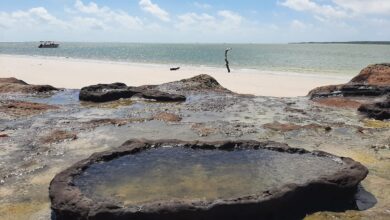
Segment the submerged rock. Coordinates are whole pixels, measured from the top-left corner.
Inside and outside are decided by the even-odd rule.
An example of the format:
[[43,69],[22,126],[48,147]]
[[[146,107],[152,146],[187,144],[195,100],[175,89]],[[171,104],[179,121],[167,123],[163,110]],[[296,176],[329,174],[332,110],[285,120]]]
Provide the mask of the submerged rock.
[[49,92],[58,91],[59,89],[49,85],[31,85],[21,80],[12,77],[10,78],[0,78],[0,93],[44,93]]
[[[358,185],[366,176],[368,171],[363,165],[348,158],[338,157],[322,152],[311,152],[274,142],[239,141],[211,142],[187,142],[175,140],[159,140],[155,141],[139,140],[130,140],[117,149],[93,155],[89,158],[79,162],[55,176],[50,185],[49,191],[52,209],[57,219],[186,219],[300,219],[310,213],[320,210],[338,210],[346,204],[349,208],[356,207],[351,204]],[[121,184],[122,180],[125,187],[116,189]],[[124,170],[131,172],[124,176]],[[254,185],[242,186],[249,183]],[[159,167],[158,171],[152,167]],[[253,179],[253,175],[260,175]],[[117,195],[115,190],[120,190]]]
[[330,98],[314,99],[313,100],[314,102],[320,105],[332,107],[343,108],[348,108],[357,109],[362,103],[358,101],[351,99],[350,99],[343,97],[328,97]]
[[285,124],[278,122],[274,122],[272,123],[268,123],[263,125],[263,127],[268,129],[276,131],[285,132],[293,131],[303,129],[312,130],[316,130],[320,129],[325,131],[329,131],[333,129],[332,128],[328,126],[325,126],[317,124],[299,125],[291,123],[285,123]]
[[59,109],[58,108],[57,106],[56,106],[39,103],[20,101],[6,100],[8,101],[0,101],[0,112],[12,116],[16,117],[25,116],[29,116],[33,115],[40,114],[49,110]]
[[124,98],[130,98],[136,96],[147,99],[152,99],[158,101],[168,101],[179,102],[187,100],[184,96],[162,92],[157,90],[150,89],[143,87],[129,87],[125,84],[121,83],[114,83],[112,84],[102,84],[94,85],[82,88],[79,95],[79,99],[82,101],[101,102],[106,102],[118,100]]
[[182,119],[183,118],[178,115],[172,113],[163,112],[159,113],[154,116],[153,117],[154,120],[158,120],[168,122],[180,122]]
[[40,142],[44,144],[49,144],[61,142],[67,140],[73,140],[77,139],[77,137],[76,133],[68,131],[62,130],[54,130],[49,134],[45,136],[40,139]]

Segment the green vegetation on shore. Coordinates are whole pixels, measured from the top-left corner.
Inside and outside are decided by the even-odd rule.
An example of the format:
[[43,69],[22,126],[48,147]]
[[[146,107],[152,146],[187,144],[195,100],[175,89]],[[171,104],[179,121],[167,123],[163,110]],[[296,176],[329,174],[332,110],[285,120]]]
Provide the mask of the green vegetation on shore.
[[349,41],[345,42],[299,42],[289,43],[292,44],[361,44],[378,45],[390,45],[390,41]]

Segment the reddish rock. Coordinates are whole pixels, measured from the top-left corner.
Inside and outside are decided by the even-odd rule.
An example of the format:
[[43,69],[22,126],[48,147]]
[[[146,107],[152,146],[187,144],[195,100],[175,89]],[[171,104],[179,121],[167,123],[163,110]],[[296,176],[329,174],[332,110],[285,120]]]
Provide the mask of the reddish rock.
[[371,65],[362,70],[359,75],[358,75],[352,79],[349,83],[350,84],[364,84],[382,86],[390,86],[390,63],[386,64],[379,64]]
[[160,112],[162,113],[159,113],[154,116],[153,117],[154,120],[159,120],[167,122],[178,122],[182,120],[182,117],[179,116],[175,114],[164,112]]
[[113,119],[106,118],[102,119],[94,119],[84,123],[88,128],[95,128],[104,125],[109,125],[122,126],[130,122],[130,120],[128,119]]
[[343,108],[351,108],[355,109],[359,108],[362,103],[358,101],[344,98],[340,97],[332,97],[328,98],[320,99],[315,99],[313,100],[314,102],[319,104],[320,105],[332,107]]
[[40,139],[40,142],[44,144],[48,144],[61,142],[67,140],[73,140],[77,139],[77,135],[73,132],[66,131],[62,130],[55,130],[49,134],[45,136]]
[[213,127],[209,126],[208,126],[204,123],[196,123],[191,126],[191,129],[195,131],[198,135],[202,137],[217,133],[217,129]]
[[9,115],[18,117],[19,116],[29,116],[39,114],[45,112],[49,110],[58,109],[58,107],[56,106],[39,103],[28,102],[20,101],[15,101],[11,100],[13,101],[6,101],[0,102],[0,112],[4,113]]
[[274,122],[272,123],[268,123],[263,125],[264,128],[276,131],[282,132],[286,132],[303,129],[311,130],[315,130],[322,129],[326,131],[330,131],[331,129],[332,128],[316,124],[300,125],[295,124],[291,123],[286,123]]
[[9,137],[7,134],[0,134],[0,138],[4,138]]

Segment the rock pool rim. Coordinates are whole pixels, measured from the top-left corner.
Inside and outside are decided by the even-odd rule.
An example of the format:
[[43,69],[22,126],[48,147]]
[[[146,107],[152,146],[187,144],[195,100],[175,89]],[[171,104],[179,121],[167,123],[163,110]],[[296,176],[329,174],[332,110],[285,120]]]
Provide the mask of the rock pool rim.
[[[285,144],[269,141],[265,142],[249,141],[218,141],[214,142],[167,140],[157,140],[131,139],[118,148],[100,153],[96,153],[56,175],[50,184],[49,191],[51,206],[57,220],[66,219],[200,219],[213,219],[217,218],[238,219],[242,217],[253,218],[281,219],[287,217],[295,218],[303,217],[301,212],[293,209],[302,205],[296,203],[304,202],[306,197],[319,199],[326,198],[321,203],[331,202],[336,198],[342,200],[353,195],[357,186],[368,174],[368,169],[361,164],[349,158],[340,157],[321,151],[309,151],[297,148],[292,148]],[[176,200],[160,202],[150,202],[140,206],[126,206],[110,201],[96,201],[86,197],[73,182],[74,178],[78,176],[92,164],[112,160],[124,156],[138,153],[145,150],[165,146],[173,146],[196,149],[214,150],[263,149],[292,154],[311,154],[315,156],[331,158],[343,163],[345,167],[330,175],[325,175],[304,184],[287,184],[281,187],[268,190],[259,194],[237,198],[219,199],[212,201],[189,200],[184,201]],[[309,212],[319,208],[310,207],[310,198],[305,208]]]

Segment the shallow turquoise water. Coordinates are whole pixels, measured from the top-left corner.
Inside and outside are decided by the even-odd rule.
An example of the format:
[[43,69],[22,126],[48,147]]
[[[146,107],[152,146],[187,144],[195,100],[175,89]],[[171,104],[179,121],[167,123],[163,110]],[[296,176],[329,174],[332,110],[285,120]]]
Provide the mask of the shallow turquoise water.
[[349,75],[354,75],[367,65],[375,63],[390,62],[390,45],[361,45],[339,44],[153,44],[131,43],[72,43],[66,42],[61,44],[60,48],[54,49],[37,49],[38,42],[29,42],[25,43],[0,43],[0,54],[47,56],[64,57],[99,60],[141,63],[166,64],[174,66],[179,65],[185,65],[219,67],[224,68],[224,52],[225,48],[230,47],[234,49],[228,54],[232,69],[254,69],[258,70],[303,73],[317,73]]

